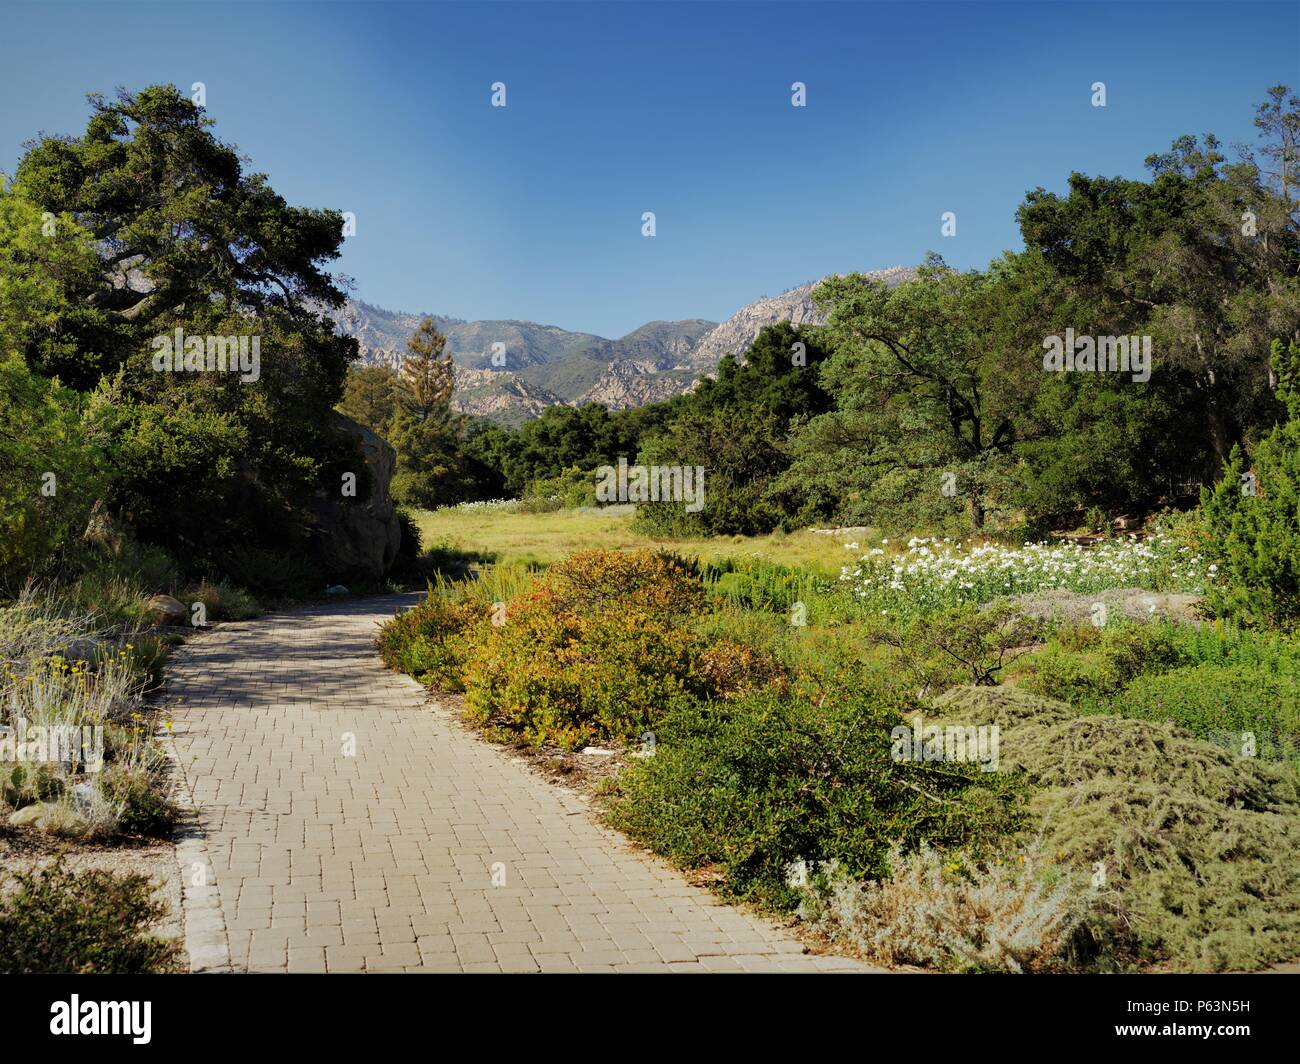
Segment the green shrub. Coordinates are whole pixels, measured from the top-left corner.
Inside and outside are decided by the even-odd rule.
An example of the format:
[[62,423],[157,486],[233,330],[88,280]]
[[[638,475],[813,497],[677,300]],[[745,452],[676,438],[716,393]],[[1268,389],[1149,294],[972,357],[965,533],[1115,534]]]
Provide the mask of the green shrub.
[[790,872],[801,862],[811,876],[830,865],[859,880],[888,874],[888,852],[895,843],[910,849],[925,840],[938,847],[972,844],[1001,837],[1018,823],[1017,800],[1005,776],[962,763],[892,760],[890,732],[901,718],[881,700],[857,687],[830,692],[821,700],[763,692],[732,702],[684,705],[657,724],[654,756],[640,760],[624,773],[610,811],[613,824],[683,867],[719,867],[729,892],[788,909],[801,899]]
[[180,812],[167,795],[165,780],[158,769],[141,765],[109,764],[103,768],[99,781],[99,788],[104,797],[119,806],[117,817],[118,827],[121,832],[134,835],[163,836],[170,832]]
[[1194,626],[1172,626],[1170,633],[1183,661],[1188,664],[1244,665],[1277,674],[1300,675],[1300,640],[1269,631],[1245,628],[1220,621]]
[[536,478],[526,486],[519,501],[519,510],[528,513],[541,513],[584,507],[593,507],[597,504],[595,476],[593,472],[574,466],[565,469],[553,476]]
[[498,602],[508,602],[526,593],[533,585],[540,569],[535,565],[512,563],[496,563],[482,566],[471,578],[449,581],[440,575],[433,580],[431,593],[435,591],[450,601],[466,601],[489,607]]
[[422,540],[421,529],[407,508],[400,507],[396,510],[400,528],[400,539],[398,551],[394,566],[397,571],[406,571],[412,568],[421,554]]
[[177,597],[186,605],[188,615],[192,619],[194,615],[193,606],[197,603],[202,604],[204,611],[203,615],[207,622],[214,622],[221,619],[222,606],[223,602],[220,589],[205,580],[196,587]]
[[154,593],[131,577],[113,575],[109,572],[89,571],[74,581],[57,589],[57,593],[82,609],[94,613],[99,624],[110,629],[136,629],[148,626],[152,620],[152,610],[148,604]]
[[809,609],[833,592],[835,582],[810,571],[763,561],[733,562],[729,561],[705,563],[701,568],[701,576],[712,600],[736,608],[768,611],[789,615],[796,602],[801,602]]
[[1206,664],[1180,668],[1161,675],[1142,675],[1133,680],[1110,705],[1110,711],[1119,716],[1148,720],[1169,720],[1198,736],[1242,752],[1247,732],[1257,755],[1266,758],[1295,758],[1300,755],[1300,679],[1295,675],[1274,675],[1251,666],[1223,666]]
[[146,933],[165,915],[166,907],[154,898],[152,884],[142,874],[121,875],[104,870],[68,871],[60,861],[41,869],[13,874],[15,889],[0,894],[0,974],[74,973],[81,974],[142,974],[177,970],[180,958],[179,944]]
[[1239,448],[1235,445],[1221,481],[1212,489],[1202,489],[1201,505],[1209,541],[1206,548],[1212,560],[1221,567],[1221,582],[1206,595],[1206,606],[1217,616],[1231,617],[1249,625],[1291,626],[1300,621],[1300,344],[1273,341],[1271,362],[1279,380],[1278,398],[1287,405],[1288,421],[1275,427],[1252,453],[1253,468],[1249,468]]
[[259,615],[261,610],[255,598],[247,592],[233,585],[222,582],[214,584],[204,580],[197,587],[179,596],[187,607],[187,611],[193,616],[192,605],[197,602],[204,604],[206,620],[210,623],[217,621],[250,619]]
[[39,801],[43,802],[57,800],[64,792],[65,786],[63,780],[51,772],[48,766],[41,764],[19,764],[11,766],[5,765],[0,773],[0,800],[14,809]]
[[463,691],[463,674],[466,663],[475,645],[486,638],[486,629],[490,624],[490,614],[482,606],[472,602],[451,603],[431,588],[427,597],[416,606],[397,615],[383,625],[376,642],[382,660],[390,667],[406,673],[442,690]]
[[1182,664],[1185,658],[1174,626],[1155,624],[1121,624],[1103,628],[1081,625],[1062,628],[1045,648],[1022,661],[1016,669],[1021,683],[1038,693],[1083,708],[1103,706],[1139,674],[1150,671],[1160,671]]
[[306,597],[323,589],[324,576],[301,554],[286,554],[247,545],[235,550],[227,550],[220,559],[220,567],[234,584],[250,589],[253,593],[271,597],[289,599]]
[[[66,552],[76,546],[96,499],[104,492],[103,456],[83,422],[84,400],[77,393],[32,373],[21,360],[0,349],[0,593],[15,593],[27,578],[50,573]],[[0,258],[8,234],[0,224]],[[0,197],[1,216],[10,197]]]
[[164,667],[170,652],[170,646],[158,637],[144,634],[133,637],[133,642],[124,645],[127,655],[128,667],[139,677],[142,691],[155,690],[162,686]]
[[960,606],[899,621],[881,621],[870,630],[869,638],[875,643],[891,648],[895,662],[922,695],[935,694],[960,684],[994,685],[1003,670],[1028,652],[1028,646],[1040,638],[1042,623],[1023,615],[1010,605],[1002,604],[983,609],[968,603]]
[[261,615],[263,611],[261,605],[251,593],[237,586],[223,582],[216,585],[221,599],[220,620],[238,621],[252,619]]

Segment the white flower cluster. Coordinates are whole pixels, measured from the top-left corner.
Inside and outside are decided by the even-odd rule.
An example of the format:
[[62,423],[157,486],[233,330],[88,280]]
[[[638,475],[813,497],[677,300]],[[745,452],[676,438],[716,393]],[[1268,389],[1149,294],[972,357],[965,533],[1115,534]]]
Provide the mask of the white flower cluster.
[[461,502],[453,505],[439,508],[443,510],[456,511],[495,511],[512,512],[518,509],[519,500],[511,499],[491,500]]
[[1059,589],[1081,592],[1093,592],[1125,587],[1203,593],[1206,581],[1214,578],[1213,570],[1203,566],[1201,558],[1160,533],[1141,540],[1134,536],[1093,545],[1032,543],[1018,548],[986,544],[967,549],[946,539],[912,538],[904,551],[890,556],[880,547],[870,549],[855,565],[842,568],[841,577],[860,598],[906,598],[919,607],[940,607],[965,601],[985,602],[1000,596]]

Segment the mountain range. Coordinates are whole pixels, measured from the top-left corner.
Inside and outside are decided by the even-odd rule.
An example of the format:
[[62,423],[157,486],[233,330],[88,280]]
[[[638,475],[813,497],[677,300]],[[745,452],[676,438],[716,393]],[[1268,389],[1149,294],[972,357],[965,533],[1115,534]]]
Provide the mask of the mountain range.
[[[706,320],[652,321],[616,340],[527,321],[504,320],[470,321],[433,314],[394,312],[353,298],[329,313],[340,332],[358,339],[363,363],[399,365],[408,340],[424,317],[431,317],[445,337],[457,372],[453,405],[460,411],[512,427],[537,416],[550,405],[598,402],[613,410],[646,404],[688,391],[699,377],[713,373],[724,356],[742,355],[764,327],[783,320],[820,325],[825,317],[810,297],[816,281],[749,303],[721,324]],[[867,274],[892,286],[916,276],[911,267],[896,267]]]

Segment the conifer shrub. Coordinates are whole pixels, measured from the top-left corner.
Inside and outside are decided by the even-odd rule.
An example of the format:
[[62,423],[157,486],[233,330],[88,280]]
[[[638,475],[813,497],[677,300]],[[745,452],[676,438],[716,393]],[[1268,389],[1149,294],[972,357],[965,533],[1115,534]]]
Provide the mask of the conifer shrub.
[[1278,381],[1277,396],[1286,406],[1288,419],[1275,427],[1253,450],[1249,469],[1240,448],[1234,446],[1224,476],[1213,489],[1202,489],[1201,505],[1211,558],[1220,570],[1220,581],[1206,595],[1206,606],[1217,616],[1230,617],[1249,625],[1292,627],[1300,622],[1300,344],[1273,341],[1271,362]]
[[1092,883],[1087,909],[1067,950],[1067,960],[1077,967],[1113,970],[1153,963],[1190,971],[1253,970],[1300,955],[1300,796],[1293,771],[1255,758],[1238,756],[1168,723],[1103,716],[1073,718],[1067,706],[1047,700],[1036,714],[1033,694],[967,686],[935,699],[933,709],[945,719],[967,725],[1001,722],[1001,766],[1033,788],[1026,820],[1047,851]]

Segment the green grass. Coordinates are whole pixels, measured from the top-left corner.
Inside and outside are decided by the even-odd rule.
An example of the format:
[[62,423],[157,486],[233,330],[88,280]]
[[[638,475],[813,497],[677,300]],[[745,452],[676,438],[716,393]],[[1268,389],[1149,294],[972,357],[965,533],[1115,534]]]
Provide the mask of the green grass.
[[845,549],[845,543],[860,542],[856,534],[826,535],[804,530],[794,533],[690,539],[654,538],[632,530],[632,506],[605,509],[573,510],[529,514],[488,508],[417,511],[414,516],[425,543],[459,551],[486,561],[547,565],[580,551],[596,548],[627,550],[643,548],[665,550],[702,562],[763,561],[812,570],[831,580],[838,577],[841,567],[855,559],[857,553]]

